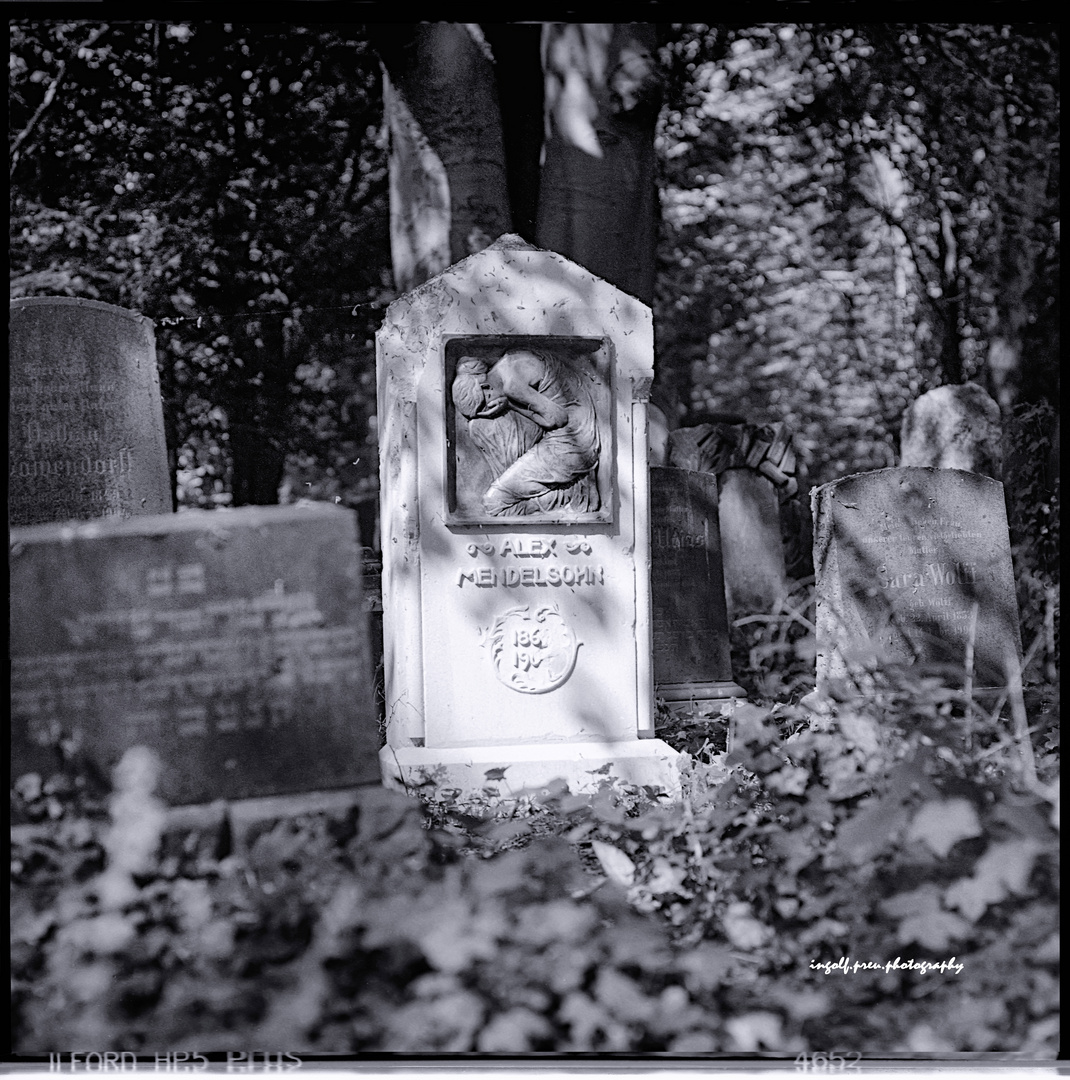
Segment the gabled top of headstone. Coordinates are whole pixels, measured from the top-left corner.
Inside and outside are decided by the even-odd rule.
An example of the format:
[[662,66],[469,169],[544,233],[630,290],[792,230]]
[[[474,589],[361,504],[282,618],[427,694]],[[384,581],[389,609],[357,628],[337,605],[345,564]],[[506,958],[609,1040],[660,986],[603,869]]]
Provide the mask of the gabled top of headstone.
[[383,344],[398,336],[400,348],[390,348],[390,383],[398,391],[415,377],[437,341],[451,334],[545,335],[617,337],[616,362],[618,373],[638,382],[643,399],[649,396],[653,359],[646,333],[653,320],[648,306],[556,252],[538,248],[514,234],[504,234],[486,248],[454,264],[390,304],[378,337]]
[[488,249],[512,249],[517,250],[524,249],[539,250],[517,234],[507,233],[499,237],[488,246]]

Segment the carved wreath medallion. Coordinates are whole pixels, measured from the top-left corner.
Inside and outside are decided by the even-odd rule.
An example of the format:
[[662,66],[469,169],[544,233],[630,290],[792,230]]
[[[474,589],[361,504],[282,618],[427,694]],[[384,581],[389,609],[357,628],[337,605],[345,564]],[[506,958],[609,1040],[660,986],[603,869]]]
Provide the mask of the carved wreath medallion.
[[497,618],[491,626],[482,632],[484,647],[489,648],[497,676],[506,686],[521,693],[538,694],[551,691],[562,685],[570,676],[574,668],[580,643],[555,605],[544,605],[533,609],[530,605],[510,609]]

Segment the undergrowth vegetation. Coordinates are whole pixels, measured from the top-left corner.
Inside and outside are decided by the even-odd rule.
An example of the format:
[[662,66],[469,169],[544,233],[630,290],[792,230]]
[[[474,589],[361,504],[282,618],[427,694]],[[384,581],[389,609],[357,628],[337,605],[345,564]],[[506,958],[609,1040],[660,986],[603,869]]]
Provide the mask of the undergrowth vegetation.
[[[25,776],[15,785],[12,884],[13,1025],[16,1051],[264,1048],[292,1052],[514,1053],[536,1052],[800,1053],[1002,1053],[1054,1058],[1058,1025],[1058,698],[1052,684],[1032,682],[983,707],[964,702],[961,690],[892,664],[868,673],[866,694],[841,693],[813,710],[760,693],[714,717],[678,717],[659,709],[659,735],[680,751],[684,797],[673,803],[656,791],[603,782],[596,796],[574,796],[562,785],[500,803],[494,777],[478,799],[434,787],[421,798],[366,788],[352,808],[229,829],[168,830],[152,791],[156,764],[145,750],[127,754],[108,796],[72,766],[49,778]],[[808,653],[805,605],[780,619],[737,626],[737,652],[747,646],[749,688],[797,698]]]

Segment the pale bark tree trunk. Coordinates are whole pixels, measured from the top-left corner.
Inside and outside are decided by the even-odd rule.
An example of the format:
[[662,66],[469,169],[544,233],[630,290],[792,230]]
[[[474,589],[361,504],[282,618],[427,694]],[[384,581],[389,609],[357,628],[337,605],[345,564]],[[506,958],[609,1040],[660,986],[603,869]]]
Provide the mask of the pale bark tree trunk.
[[493,61],[478,25],[439,22],[418,24],[369,24],[368,30],[385,68],[386,121],[390,132],[391,242],[396,285],[401,292],[409,290],[452,263],[481,249],[512,228],[501,120]]
[[428,23],[424,24],[369,24],[367,30],[387,73],[387,119],[391,140],[391,238],[396,286],[403,292],[513,229],[538,245],[560,253],[649,304],[653,301],[657,210],[654,134],[660,99],[654,24],[546,24],[542,27],[489,23],[485,30],[472,24]]
[[648,23],[612,24],[551,23],[543,30],[543,62],[546,84],[547,135],[538,209],[537,244],[565,255],[647,304],[653,303],[657,212],[654,135],[660,100],[660,82],[657,72],[655,26]]

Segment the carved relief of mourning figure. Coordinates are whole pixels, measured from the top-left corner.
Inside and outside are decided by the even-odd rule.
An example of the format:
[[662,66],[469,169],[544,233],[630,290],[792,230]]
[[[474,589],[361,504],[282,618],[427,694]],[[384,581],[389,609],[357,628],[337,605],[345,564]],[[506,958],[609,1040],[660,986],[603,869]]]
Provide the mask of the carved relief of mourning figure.
[[495,478],[481,498],[485,511],[494,516],[526,515],[548,511],[591,512],[599,509],[600,499],[594,471],[599,461],[598,422],[593,398],[582,373],[543,349],[509,349],[495,361],[467,356],[459,359],[452,388],[454,405],[468,421],[469,434],[486,459]]

